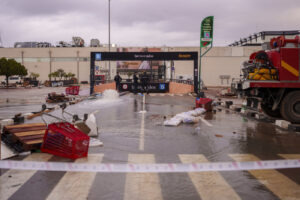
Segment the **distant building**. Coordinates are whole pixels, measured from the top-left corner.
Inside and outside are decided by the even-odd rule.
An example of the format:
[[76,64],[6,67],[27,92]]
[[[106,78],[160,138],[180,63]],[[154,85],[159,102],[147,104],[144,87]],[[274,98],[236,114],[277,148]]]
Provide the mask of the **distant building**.
[[52,47],[51,43],[45,42],[15,42],[14,44],[14,48],[39,48],[48,47]]
[[276,37],[283,35],[287,37],[288,38],[293,38],[298,35],[300,35],[300,31],[298,30],[293,30],[289,31],[264,31],[250,35],[250,36],[243,38],[230,44],[229,46],[261,46],[266,43],[270,42],[270,39]]
[[100,41],[97,39],[91,39],[90,43],[90,47],[100,47]]

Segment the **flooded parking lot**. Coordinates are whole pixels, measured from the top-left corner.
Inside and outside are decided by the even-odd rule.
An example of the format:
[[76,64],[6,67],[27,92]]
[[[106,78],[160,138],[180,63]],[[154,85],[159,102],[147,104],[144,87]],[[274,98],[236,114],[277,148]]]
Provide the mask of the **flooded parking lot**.
[[[75,105],[67,107],[67,111],[81,116],[85,113],[94,113],[100,130],[99,138],[104,143],[104,147],[90,147],[88,159],[79,159],[74,162],[103,163],[188,163],[271,160],[278,159],[300,158],[300,134],[279,129],[273,124],[247,118],[226,109],[219,110],[215,113],[206,113],[197,124],[182,124],[177,127],[171,127],[163,126],[163,121],[181,112],[192,110],[194,106],[194,97],[187,95],[150,94],[145,96],[145,101],[142,95],[127,94],[119,98],[86,100]],[[81,199],[85,198],[92,199],[255,199],[300,199],[300,184],[299,169],[291,169],[277,170],[271,169],[269,170],[216,172],[158,173],[97,173],[30,171],[2,170],[1,177],[1,199]],[[35,153],[23,158],[28,160],[73,162],[73,161],[47,154]],[[0,111],[2,117],[5,113],[22,112],[40,108],[40,104],[28,105],[6,107]],[[26,122],[42,122],[42,118],[38,117]],[[61,116],[61,111],[57,110],[51,113],[57,116]]]

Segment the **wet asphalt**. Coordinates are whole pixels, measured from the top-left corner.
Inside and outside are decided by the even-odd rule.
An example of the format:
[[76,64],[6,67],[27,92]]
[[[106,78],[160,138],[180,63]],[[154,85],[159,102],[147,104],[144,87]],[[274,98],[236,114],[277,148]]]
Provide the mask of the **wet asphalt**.
[[[67,111],[81,116],[85,113],[95,112],[97,123],[100,128],[99,139],[104,143],[104,147],[91,147],[89,153],[104,153],[102,163],[128,163],[128,154],[154,154],[156,163],[180,163],[179,154],[202,154],[211,162],[224,162],[233,161],[228,154],[252,154],[262,160],[282,159],[277,154],[300,154],[300,133],[286,131],[278,128],[274,124],[243,117],[239,114],[223,109],[213,113],[206,113],[203,117],[213,126],[209,126],[201,121],[196,124],[182,124],[177,127],[167,127],[162,125],[165,118],[169,118],[178,113],[192,110],[194,106],[194,97],[186,95],[182,96],[174,96],[146,95],[145,108],[147,112],[144,116],[144,149],[140,150],[142,116],[140,112],[143,108],[143,95],[128,94],[118,99],[102,102],[98,100],[88,100],[68,107]],[[242,199],[280,199],[262,183],[246,171],[237,171],[233,172],[218,172]],[[13,194],[9,199],[45,199],[66,172],[47,172],[41,171],[36,173]],[[201,199],[195,187],[187,173],[178,173],[174,174],[158,173],[163,199]],[[113,174],[106,174],[98,173],[90,189],[88,199],[123,199],[125,194],[126,174],[121,173]],[[300,185],[299,169],[286,169],[277,171]],[[63,158],[53,157],[50,161],[71,161]],[[38,105],[22,105],[29,109],[38,109]],[[27,122],[38,122],[42,121],[40,117]],[[53,111],[53,115],[60,116],[60,111]],[[53,119],[45,117],[49,124]]]

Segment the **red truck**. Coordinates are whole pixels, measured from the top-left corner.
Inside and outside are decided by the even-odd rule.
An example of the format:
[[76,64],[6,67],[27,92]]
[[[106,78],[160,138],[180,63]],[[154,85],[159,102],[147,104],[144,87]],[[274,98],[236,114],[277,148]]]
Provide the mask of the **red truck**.
[[260,101],[261,108],[267,115],[278,118],[282,118],[293,123],[300,123],[300,39],[297,35],[294,39],[287,39],[283,36],[278,37],[270,40],[270,44],[268,50],[259,51],[251,54],[249,60],[244,62],[241,70],[242,72],[242,79],[238,82],[232,83],[232,89],[243,96],[247,98],[247,105],[255,104],[257,105]]

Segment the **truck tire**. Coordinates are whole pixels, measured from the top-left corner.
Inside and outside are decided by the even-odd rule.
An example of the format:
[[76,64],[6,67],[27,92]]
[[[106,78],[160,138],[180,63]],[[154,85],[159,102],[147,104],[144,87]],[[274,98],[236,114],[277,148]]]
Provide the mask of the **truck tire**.
[[280,110],[282,117],[286,120],[291,122],[292,123],[300,123],[300,90],[296,90],[298,91],[293,91],[289,93],[284,97],[282,101]]
[[272,103],[271,105],[263,103],[261,103],[261,108],[265,114],[271,117],[277,118],[281,118],[281,113],[279,108],[273,111],[272,108]]

